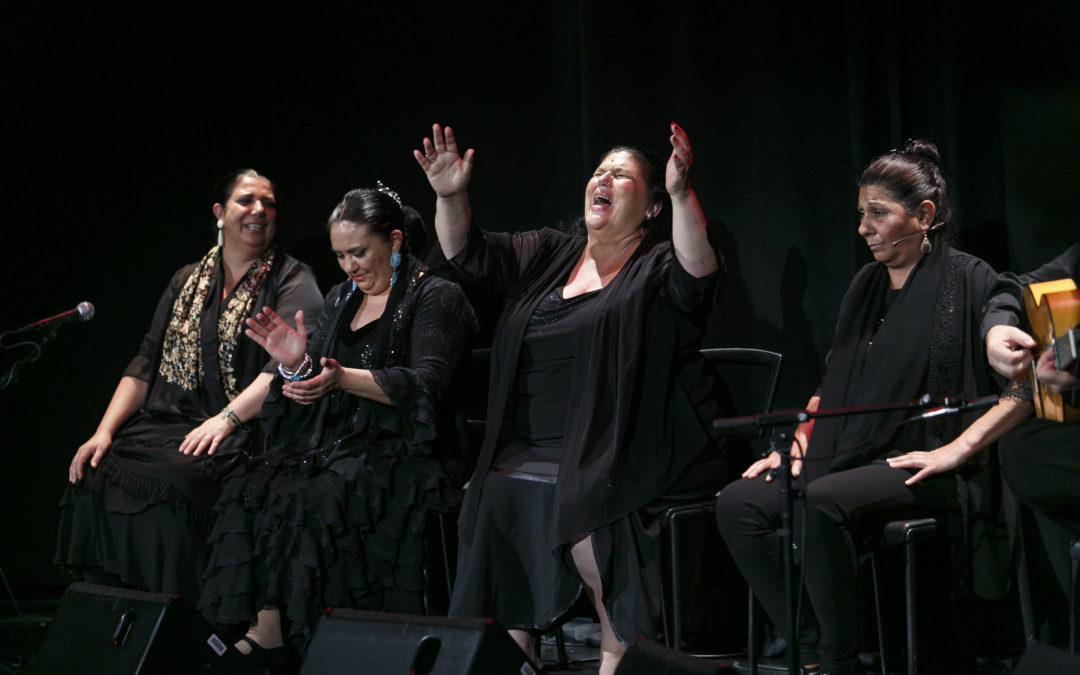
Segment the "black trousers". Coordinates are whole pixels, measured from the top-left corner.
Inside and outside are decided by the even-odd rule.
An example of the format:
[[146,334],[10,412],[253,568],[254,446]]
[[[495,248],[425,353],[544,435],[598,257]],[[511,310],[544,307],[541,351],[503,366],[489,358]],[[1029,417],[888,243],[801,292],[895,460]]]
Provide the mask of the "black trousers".
[[[1080,424],[1064,424],[1031,418],[1020,424],[998,442],[1003,474],[1015,497],[1034,516],[1025,523],[1024,533],[1028,551],[1029,568],[1036,612],[1051,619],[1052,641],[1063,643],[1065,625],[1056,625],[1067,620],[1064,611],[1071,575],[1070,541],[1080,538]],[[1057,586],[1037,583],[1044,577],[1041,566],[1049,566]]]
[[[858,658],[858,543],[868,535],[877,533],[886,521],[926,515],[944,515],[957,509],[958,500],[954,475],[935,476],[909,487],[903,483],[913,472],[889,467],[883,460],[868,465],[824,475],[805,486],[805,497],[797,500],[795,516],[796,543],[800,544],[802,563],[805,568],[805,590],[812,612],[804,604],[799,639],[803,663],[811,663],[820,658],[823,671],[851,672]],[[761,604],[788,641],[787,629],[787,601],[784,590],[782,561],[777,530],[782,522],[779,481],[766,482],[762,476],[752,480],[740,479],[726,487],[717,498],[718,527],[735,561]]]

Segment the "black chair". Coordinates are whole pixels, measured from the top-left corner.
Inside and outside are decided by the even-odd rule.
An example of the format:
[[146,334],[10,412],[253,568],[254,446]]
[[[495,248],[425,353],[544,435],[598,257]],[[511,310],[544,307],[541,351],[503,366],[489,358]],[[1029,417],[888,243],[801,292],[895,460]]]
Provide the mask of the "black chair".
[[[707,363],[725,389],[718,390],[718,396],[731,399],[727,402],[733,407],[732,414],[742,416],[772,411],[783,361],[782,355],[771,351],[749,348],[716,348],[701,350]],[[705,520],[709,526],[700,529],[700,536],[712,536],[721,549],[724,547],[715,526],[715,499],[670,507],[661,517],[662,536],[666,542],[667,554],[667,566],[662,603],[662,615],[666,647],[681,650],[683,636],[681,579],[683,563],[680,551],[685,530],[688,524],[697,520]],[[749,433],[752,443],[760,447],[764,444],[764,431],[756,430]],[[754,599],[750,595],[751,616]]]
[[[940,524],[936,518],[922,518],[888,522],[883,528],[881,543],[884,548],[902,546],[904,550],[905,582],[906,649],[906,663],[908,675],[917,675],[916,624],[916,588],[915,543],[941,534]],[[879,590],[876,558],[880,549],[876,549],[871,554],[871,567],[880,656],[881,674],[887,675],[885,638]]]
[[[487,396],[490,371],[491,348],[472,349],[467,372],[461,374],[449,396],[459,419],[461,440],[465,459],[464,473],[466,480],[471,473],[484,439]],[[432,512],[429,516],[428,531],[430,532],[426,556],[427,566],[425,572],[430,590],[424,600],[428,615],[443,615],[447,612],[456,574],[458,532],[456,525],[460,508],[454,507],[446,511]]]
[[[1030,644],[1036,642],[1034,613],[1032,602],[1027,560],[1027,555],[1024,538],[1024,524],[1032,518],[1026,507],[1017,505],[1017,532],[1015,545],[1016,553],[1016,573],[1021,614],[1025,643]],[[1078,631],[1080,624],[1077,617],[1078,611],[1077,589],[1080,571],[1080,539],[1074,539],[1069,544],[1069,551],[1071,566],[1071,575],[1067,591],[1068,611],[1068,649],[1070,653],[1080,654],[1080,637]]]

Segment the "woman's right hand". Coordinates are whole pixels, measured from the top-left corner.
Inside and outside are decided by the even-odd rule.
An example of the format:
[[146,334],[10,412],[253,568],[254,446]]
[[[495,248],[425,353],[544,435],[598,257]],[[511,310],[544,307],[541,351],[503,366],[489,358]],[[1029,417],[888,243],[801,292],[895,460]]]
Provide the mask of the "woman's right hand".
[[295,317],[296,328],[294,329],[269,307],[264,307],[262,312],[257,313],[255,318],[247,318],[245,322],[248,327],[245,331],[246,335],[266,350],[269,355],[291,371],[298,367],[302,363],[307,344],[307,334],[304,323],[304,315],[302,310],[297,311]]
[[441,128],[439,124],[434,124],[432,128],[432,137],[423,139],[423,151],[413,150],[414,157],[425,173],[436,195],[441,198],[452,197],[466,190],[471,178],[474,150],[469,148],[462,157],[459,151],[453,131],[450,127]]
[[[743,472],[742,477],[748,479],[752,479],[765,472],[765,482],[772,482],[774,474],[772,470],[781,467],[781,458],[778,452],[774,451],[765,457],[753,463]],[[791,466],[791,474],[794,479],[801,474],[802,464],[802,448],[797,442],[793,442],[790,451],[792,459]]]
[[90,439],[78,448],[69,467],[69,482],[74,483],[83,478],[85,462],[89,459],[91,467],[96,468],[112,441],[112,436],[107,432],[98,429]]

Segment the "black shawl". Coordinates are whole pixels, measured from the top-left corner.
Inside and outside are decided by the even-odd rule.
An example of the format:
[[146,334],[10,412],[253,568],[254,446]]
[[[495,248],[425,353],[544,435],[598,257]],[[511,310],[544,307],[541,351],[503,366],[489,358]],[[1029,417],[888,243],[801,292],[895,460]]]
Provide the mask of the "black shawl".
[[[683,270],[675,259],[670,242],[644,242],[595,300],[577,338],[577,361],[570,391],[563,452],[557,487],[557,538],[568,543],[647,504],[673,483],[711,439],[707,424],[712,418],[710,390],[701,376],[703,364],[699,351],[702,325],[717,275],[696,279]],[[460,536],[470,542],[484,480],[497,453],[512,431],[510,404],[522,340],[529,318],[541,299],[565,282],[585,247],[586,239],[548,229],[523,233],[487,233],[473,227],[466,247],[448,264],[457,273],[505,296],[508,301],[494,336],[486,435],[460,518]]]

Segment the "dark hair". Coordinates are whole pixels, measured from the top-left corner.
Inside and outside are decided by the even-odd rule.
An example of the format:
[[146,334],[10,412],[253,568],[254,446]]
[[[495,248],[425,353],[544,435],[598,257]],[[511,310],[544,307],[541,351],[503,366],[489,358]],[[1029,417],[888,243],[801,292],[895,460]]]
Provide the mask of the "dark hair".
[[863,171],[857,183],[858,187],[877,186],[885,190],[897,201],[901,203],[909,214],[915,214],[921,201],[928,200],[934,203],[936,209],[934,225],[942,225],[930,235],[935,241],[947,239],[954,207],[952,194],[940,168],[941,158],[938,148],[932,141],[921,139],[909,139],[900,150],[895,149],[871,161]]
[[272,180],[251,168],[246,168],[233,171],[225,175],[216,183],[214,191],[215,198],[215,202],[223,205],[227,204],[237,183],[243,178],[265,179],[270,185],[271,190],[274,194],[275,198],[277,197],[277,187]]
[[661,205],[660,211],[654,219],[644,223],[643,227],[650,236],[669,236],[672,221],[670,197],[667,192],[665,182],[665,174],[666,164],[660,156],[650,150],[631,146],[623,146],[619,145],[611,148],[601,156],[597,164],[602,163],[605,158],[616,152],[626,152],[634,158],[640,168],[647,187],[650,205],[659,201]]
[[384,187],[382,191],[374,187],[364,187],[349,191],[335,207],[327,221],[328,230],[336,223],[347,221],[365,225],[371,233],[389,241],[393,230],[400,230],[404,236],[402,246],[405,251],[422,251],[427,239],[427,235],[421,215],[413,208],[399,204],[395,194]]
[[[661,202],[661,210],[654,219],[645,221],[642,226],[648,238],[670,238],[672,217],[670,197],[667,192],[665,182],[665,171],[666,163],[655,153],[649,150],[630,146],[614,146],[600,156],[597,166],[613,153],[626,152],[634,158],[640,168],[647,187],[650,205],[656,202]],[[587,232],[583,214],[579,214],[568,219],[558,222],[557,229],[573,234]]]

